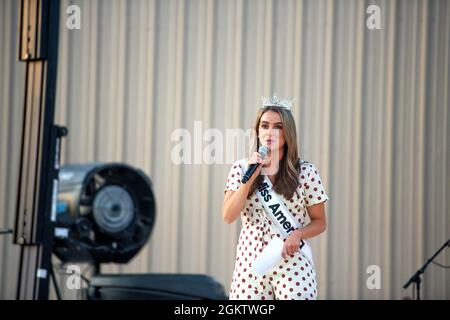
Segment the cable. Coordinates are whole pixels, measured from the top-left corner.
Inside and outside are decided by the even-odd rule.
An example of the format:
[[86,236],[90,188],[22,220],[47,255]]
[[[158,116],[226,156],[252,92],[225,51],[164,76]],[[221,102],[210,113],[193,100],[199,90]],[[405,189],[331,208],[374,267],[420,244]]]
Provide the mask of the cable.
[[82,276],[83,274],[85,278],[84,281],[86,282],[87,286],[83,284],[83,288],[81,290],[77,290],[76,295],[77,299],[79,300],[83,300],[87,299],[87,292],[85,292],[89,289],[90,285],[90,279],[88,283],[87,276],[85,276],[85,275],[90,273],[92,268],[93,268],[93,264],[89,263],[88,263],[86,267],[81,272]]
[[58,300],[62,300],[61,295],[60,289],[55,276],[54,271],[53,265],[51,263],[50,268],[50,275],[54,285],[55,292],[57,299]]
[[446,269],[450,269],[450,266],[446,266],[436,262],[432,261],[431,260],[432,263],[442,268]]

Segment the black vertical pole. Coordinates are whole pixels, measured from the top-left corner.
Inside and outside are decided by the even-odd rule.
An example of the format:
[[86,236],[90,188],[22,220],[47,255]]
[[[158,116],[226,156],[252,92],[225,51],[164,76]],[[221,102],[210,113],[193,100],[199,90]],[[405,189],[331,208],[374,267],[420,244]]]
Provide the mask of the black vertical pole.
[[14,243],[21,245],[20,263],[17,293],[17,299],[48,299],[52,248],[53,244],[56,199],[58,187],[59,153],[57,149],[59,145],[59,138],[65,134],[64,130],[54,125],[54,118],[57,68],[59,13],[59,0],[20,0],[19,33],[19,60],[26,63],[26,72],[22,137],[22,146],[20,159],[19,186],[17,201],[16,221]]

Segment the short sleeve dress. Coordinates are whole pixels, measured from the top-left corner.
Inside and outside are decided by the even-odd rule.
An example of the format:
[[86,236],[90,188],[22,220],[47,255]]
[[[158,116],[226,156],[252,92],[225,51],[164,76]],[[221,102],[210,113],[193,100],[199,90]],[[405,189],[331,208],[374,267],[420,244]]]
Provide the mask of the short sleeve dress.
[[[242,225],[237,247],[235,266],[229,296],[233,300],[241,300],[302,299],[317,299],[317,283],[315,271],[313,265],[300,250],[286,259],[282,259],[274,268],[263,276],[258,275],[252,271],[252,261],[258,256],[273,237],[282,238],[271,225],[263,207],[255,193],[246,202],[240,215]],[[308,207],[329,200],[315,165],[306,161],[300,161],[299,184],[291,199],[286,199],[282,194],[280,197],[294,218],[298,220],[300,227],[304,226]],[[229,173],[225,191],[230,190],[237,191],[240,185],[242,177],[247,168],[247,159],[241,159],[233,164]]]

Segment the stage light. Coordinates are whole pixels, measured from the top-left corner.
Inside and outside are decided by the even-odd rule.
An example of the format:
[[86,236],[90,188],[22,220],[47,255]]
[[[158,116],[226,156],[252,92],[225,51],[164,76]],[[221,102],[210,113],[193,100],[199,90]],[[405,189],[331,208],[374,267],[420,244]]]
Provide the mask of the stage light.
[[156,214],[155,209],[155,201],[150,180],[142,171],[121,163],[97,163],[93,164],[73,165],[64,166],[60,169],[59,180],[59,187],[55,234],[54,254],[63,262],[120,263],[126,263],[131,260],[146,243],[153,229]]

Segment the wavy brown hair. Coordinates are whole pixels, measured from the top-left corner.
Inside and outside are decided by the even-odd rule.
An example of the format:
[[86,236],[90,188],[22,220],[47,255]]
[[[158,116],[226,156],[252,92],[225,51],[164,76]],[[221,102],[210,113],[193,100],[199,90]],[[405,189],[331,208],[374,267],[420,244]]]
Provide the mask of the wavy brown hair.
[[[300,169],[298,153],[297,138],[295,122],[291,112],[287,109],[275,106],[266,106],[258,112],[252,131],[252,141],[251,154],[258,151],[260,146],[259,135],[259,128],[262,116],[266,112],[270,110],[279,113],[283,127],[283,132],[285,140],[283,156],[280,162],[278,171],[275,176],[274,189],[278,194],[282,194],[286,199],[290,199],[293,195],[298,186]],[[248,198],[252,196],[256,189],[263,181],[263,176],[259,175],[254,181],[249,191]]]

